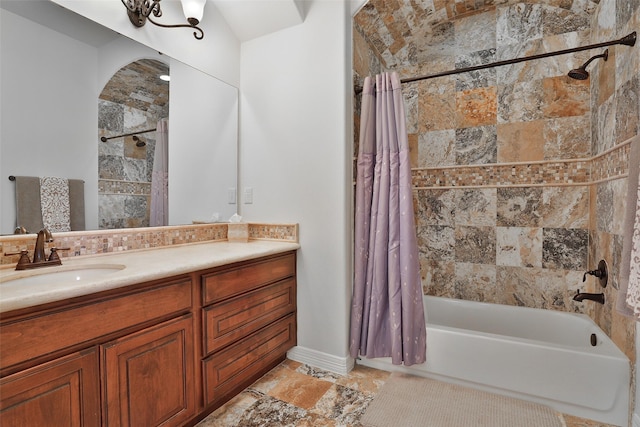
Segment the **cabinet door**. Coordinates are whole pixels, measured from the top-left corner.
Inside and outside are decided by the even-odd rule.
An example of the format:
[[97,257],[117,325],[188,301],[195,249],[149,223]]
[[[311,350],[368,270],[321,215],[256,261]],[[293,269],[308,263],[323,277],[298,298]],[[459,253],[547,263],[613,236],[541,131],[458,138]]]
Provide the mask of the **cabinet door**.
[[0,419],[3,427],[23,426],[57,427],[61,426],[80,427],[96,427],[100,425],[100,404],[99,367],[97,350],[95,348],[90,351],[77,353],[10,375],[0,380]]
[[101,363],[104,387],[104,424],[110,426],[144,427],[151,426],[179,426],[195,415],[196,409],[195,389],[195,365],[193,345],[193,315],[186,315],[181,317],[124,337],[103,345],[101,351]]

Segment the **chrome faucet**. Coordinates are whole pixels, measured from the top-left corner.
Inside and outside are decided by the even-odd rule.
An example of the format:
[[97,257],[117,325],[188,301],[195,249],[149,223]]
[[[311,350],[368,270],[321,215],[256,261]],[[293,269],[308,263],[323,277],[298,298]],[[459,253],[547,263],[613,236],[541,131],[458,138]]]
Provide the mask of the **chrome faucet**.
[[579,291],[577,291],[573,298],[574,301],[581,302],[584,300],[591,300],[597,302],[601,304],[604,304],[605,300],[604,293],[582,293]]
[[43,228],[38,232],[33,258],[33,263],[37,263],[42,262],[47,260],[45,255],[44,242],[52,242],[53,240],[52,234],[50,232],[47,228]]

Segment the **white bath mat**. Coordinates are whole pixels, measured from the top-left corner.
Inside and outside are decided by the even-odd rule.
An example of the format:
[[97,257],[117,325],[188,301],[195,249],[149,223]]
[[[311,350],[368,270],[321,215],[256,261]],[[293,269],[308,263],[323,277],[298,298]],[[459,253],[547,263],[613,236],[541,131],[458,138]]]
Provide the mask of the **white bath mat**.
[[559,413],[545,406],[495,394],[425,378],[393,372],[369,406],[361,420],[363,427],[545,427],[563,427]]

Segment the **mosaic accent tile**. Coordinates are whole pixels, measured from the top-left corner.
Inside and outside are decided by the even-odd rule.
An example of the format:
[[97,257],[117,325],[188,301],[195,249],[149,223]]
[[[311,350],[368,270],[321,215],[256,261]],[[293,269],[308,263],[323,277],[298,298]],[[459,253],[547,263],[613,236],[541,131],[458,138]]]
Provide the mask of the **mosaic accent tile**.
[[413,188],[436,187],[492,186],[527,186],[585,183],[589,182],[589,160],[586,161],[566,161],[560,162],[500,164],[469,166],[462,166],[455,168],[420,168],[413,170]]
[[589,188],[585,186],[575,186],[573,187],[547,187],[543,188],[542,199],[542,205],[540,209],[541,219],[541,226],[549,228],[587,228],[589,215]]
[[298,224],[276,224],[254,223],[249,223],[249,239],[270,240],[282,240],[292,242],[298,242]]
[[543,228],[543,267],[551,269],[582,270],[586,271],[587,265],[588,231],[583,229]]
[[540,226],[542,197],[542,188],[528,188],[498,188],[497,193],[497,226],[536,227]]
[[490,227],[457,226],[455,229],[455,261],[462,262],[480,264],[496,264],[496,242],[495,227]]
[[494,164],[497,160],[497,138],[495,126],[482,126],[478,127],[472,127],[456,129],[455,135],[456,157],[456,163],[461,165],[482,164]]
[[[126,228],[110,230],[98,230],[77,232],[55,233],[54,242],[45,246],[70,247],[69,251],[61,252],[61,258],[85,255],[90,255],[131,250],[163,247],[172,245],[204,242],[227,241],[227,224],[222,223],[217,224],[198,224],[174,226],[134,228]],[[298,242],[298,224],[271,224],[249,223],[249,229],[254,231],[252,239]],[[32,252],[34,248],[35,240],[35,235],[11,235],[9,236],[0,236],[0,247],[12,248],[3,252],[17,252],[25,248]],[[0,264],[16,264],[19,256],[0,256]]]
[[496,120],[497,100],[497,91],[496,87],[483,87],[472,89],[456,92],[455,97],[455,107],[456,127],[461,128],[495,124]]
[[497,194],[495,189],[475,189],[455,190],[455,224],[469,226],[496,226],[497,204]]
[[538,161],[544,159],[544,149],[545,139],[543,133],[544,121],[540,120],[525,122],[505,123],[497,126],[497,161],[501,163],[508,162]]
[[456,165],[455,129],[427,132],[420,135],[418,145],[418,163],[419,167],[429,167],[447,165]]
[[135,182],[116,180],[101,180],[98,181],[98,192],[100,195],[113,194],[140,195],[150,195],[151,191],[151,182]]

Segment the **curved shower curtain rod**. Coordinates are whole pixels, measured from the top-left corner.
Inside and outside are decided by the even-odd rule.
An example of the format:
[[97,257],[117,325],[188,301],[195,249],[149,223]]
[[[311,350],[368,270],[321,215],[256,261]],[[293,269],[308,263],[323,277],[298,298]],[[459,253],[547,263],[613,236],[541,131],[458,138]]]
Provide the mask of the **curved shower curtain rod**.
[[[406,78],[399,81],[402,83],[408,83],[421,80],[428,79],[484,69],[513,64],[526,61],[540,59],[548,57],[572,53],[592,49],[610,46],[620,44],[630,46],[635,46],[637,35],[636,30],[626,36],[619,39],[607,42],[598,43],[585,46],[534,55],[525,57],[506,60],[485,64],[452,70],[422,76]],[[360,86],[355,86],[355,90],[356,94],[361,93],[364,89]]]

